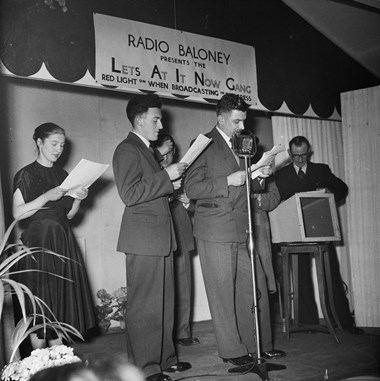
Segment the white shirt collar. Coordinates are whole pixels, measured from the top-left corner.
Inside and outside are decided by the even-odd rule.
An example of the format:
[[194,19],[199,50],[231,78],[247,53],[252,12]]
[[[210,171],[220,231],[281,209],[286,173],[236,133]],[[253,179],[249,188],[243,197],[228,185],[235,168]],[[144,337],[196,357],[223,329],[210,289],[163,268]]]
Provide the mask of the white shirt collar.
[[[302,171],[306,174],[307,168],[307,162],[305,165],[301,167]],[[293,162],[293,166],[297,174],[299,171],[300,167],[296,166]]]
[[231,138],[226,135],[217,125],[216,127],[217,131],[219,132],[230,148],[232,148],[232,145],[230,140]]
[[150,146],[150,141],[148,140],[144,137],[138,133],[134,131],[131,131],[135,134],[142,140],[147,147],[148,149]]

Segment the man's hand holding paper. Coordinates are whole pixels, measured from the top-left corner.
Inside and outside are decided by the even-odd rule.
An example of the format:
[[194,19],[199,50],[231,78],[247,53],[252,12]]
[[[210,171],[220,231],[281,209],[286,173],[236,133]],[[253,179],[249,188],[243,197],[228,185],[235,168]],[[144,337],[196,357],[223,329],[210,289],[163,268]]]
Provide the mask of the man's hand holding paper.
[[180,163],[176,163],[168,165],[164,170],[168,173],[170,180],[174,181],[175,180],[179,179],[183,174],[187,168],[188,167],[187,163],[186,163],[178,162]]
[[251,179],[254,179],[258,177],[265,178],[271,175],[272,173],[271,165],[277,154],[286,150],[284,146],[280,144],[281,145],[275,145],[270,151],[264,152],[261,158],[256,164],[252,164],[250,168],[251,175]]
[[[269,176],[273,173],[271,165],[267,165],[267,166],[260,167],[260,168],[255,171],[255,172],[251,174],[251,178],[253,174],[254,175],[257,177],[264,178],[270,177]],[[257,176],[256,175],[257,173]]]

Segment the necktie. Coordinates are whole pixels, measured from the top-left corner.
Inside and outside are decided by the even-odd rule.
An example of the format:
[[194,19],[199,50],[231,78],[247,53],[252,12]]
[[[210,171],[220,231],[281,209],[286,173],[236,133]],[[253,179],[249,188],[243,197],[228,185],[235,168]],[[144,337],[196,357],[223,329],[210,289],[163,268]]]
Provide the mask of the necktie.
[[158,162],[158,160],[154,149],[152,145],[150,143],[149,148],[149,149],[153,156],[156,161]]
[[301,168],[299,168],[298,172],[298,176],[300,181],[304,181],[305,179],[305,174]]
[[240,160],[238,156],[236,154],[232,146],[232,137],[229,141],[229,146],[238,164],[240,164]]
[[149,148],[149,149],[154,156],[154,150],[152,145],[150,143]]

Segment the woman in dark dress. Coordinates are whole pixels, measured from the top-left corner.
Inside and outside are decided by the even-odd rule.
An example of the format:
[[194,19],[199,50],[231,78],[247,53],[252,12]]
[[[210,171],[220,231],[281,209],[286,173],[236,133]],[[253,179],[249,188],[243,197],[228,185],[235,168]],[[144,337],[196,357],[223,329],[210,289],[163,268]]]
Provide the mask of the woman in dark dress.
[[[69,224],[69,220],[73,218],[78,211],[82,200],[87,197],[88,190],[83,188],[78,189],[74,198],[65,195],[66,191],[59,186],[67,176],[67,172],[54,164],[63,152],[65,141],[65,133],[62,128],[52,123],[45,123],[36,128],[33,138],[36,143],[38,150],[37,160],[18,171],[14,178],[13,211],[14,218],[24,219],[26,226],[21,238],[24,245],[28,247],[43,247],[68,258],[63,260],[51,254],[41,252],[34,254],[34,258],[27,256],[19,263],[19,270],[26,269],[36,269],[41,271],[28,271],[17,275],[17,281],[21,282],[31,289],[32,293],[42,299],[53,312],[57,320],[71,325],[84,335],[95,325],[95,316],[91,293],[83,260],[79,248]],[[37,348],[54,345],[62,343],[62,337],[51,330],[47,330],[46,336],[42,329],[30,336],[32,347]],[[31,306],[27,306],[27,312],[32,313]],[[70,279],[65,280],[55,275]]]

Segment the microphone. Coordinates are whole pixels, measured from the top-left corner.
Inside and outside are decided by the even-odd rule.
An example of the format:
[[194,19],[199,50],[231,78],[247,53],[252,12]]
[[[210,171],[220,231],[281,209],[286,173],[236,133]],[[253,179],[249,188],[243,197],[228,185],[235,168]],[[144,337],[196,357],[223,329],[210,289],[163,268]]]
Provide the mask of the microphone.
[[260,140],[249,131],[250,130],[244,129],[242,130],[236,129],[231,138],[232,148],[237,156],[242,156],[251,157],[255,155],[257,151],[257,145]]

